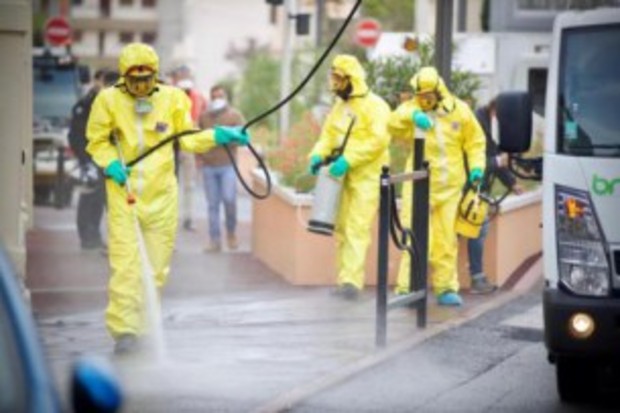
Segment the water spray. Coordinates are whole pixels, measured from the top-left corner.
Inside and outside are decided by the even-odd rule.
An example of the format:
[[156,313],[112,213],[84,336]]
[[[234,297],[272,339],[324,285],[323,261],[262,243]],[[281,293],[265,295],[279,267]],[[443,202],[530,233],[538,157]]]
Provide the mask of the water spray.
[[[138,244],[141,264],[142,284],[145,302],[144,308],[148,330],[151,337],[153,350],[156,360],[161,361],[165,358],[165,344],[163,334],[163,329],[161,311],[157,290],[155,283],[155,273],[149,258],[136,209],[136,198],[130,187],[129,176],[124,185],[127,194],[126,201],[129,206],[131,213]],[[127,168],[117,136],[113,132],[112,139],[117,150],[122,167]]]

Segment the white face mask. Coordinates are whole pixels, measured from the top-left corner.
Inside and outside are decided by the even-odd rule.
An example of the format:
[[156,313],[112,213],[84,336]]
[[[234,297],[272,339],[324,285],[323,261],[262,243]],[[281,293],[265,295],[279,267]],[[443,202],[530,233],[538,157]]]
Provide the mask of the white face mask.
[[212,112],[216,112],[226,108],[227,104],[227,100],[224,98],[216,98],[211,101],[211,102],[209,106],[209,111]]
[[145,98],[136,98],[134,106],[136,114],[141,115],[146,115],[149,113],[153,110],[153,106],[149,99]]

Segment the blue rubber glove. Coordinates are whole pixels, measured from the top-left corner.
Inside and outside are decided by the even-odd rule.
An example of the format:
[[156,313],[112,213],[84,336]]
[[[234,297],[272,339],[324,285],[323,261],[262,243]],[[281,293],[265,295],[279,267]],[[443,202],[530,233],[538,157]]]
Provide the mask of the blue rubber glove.
[[312,175],[315,176],[317,175],[323,160],[321,156],[315,154],[311,156],[310,161],[308,168],[308,172]]
[[130,172],[129,168],[124,167],[118,159],[109,163],[105,170],[105,175],[109,177],[121,186],[125,184],[128,176]]
[[329,169],[329,172],[333,177],[338,178],[342,177],[348,170],[349,168],[349,164],[343,156],[339,156],[331,165]]
[[473,185],[474,184],[478,183],[482,180],[483,174],[483,172],[481,168],[475,168],[470,171],[469,178],[469,183]]
[[241,145],[246,145],[250,142],[250,137],[246,130],[244,133],[241,126],[230,127],[224,126],[218,126],[214,128],[215,132],[214,136],[216,143],[219,145],[234,143]]
[[432,126],[432,121],[428,115],[424,112],[418,109],[416,109],[412,114],[412,120],[416,126],[426,131],[430,129],[433,125]]

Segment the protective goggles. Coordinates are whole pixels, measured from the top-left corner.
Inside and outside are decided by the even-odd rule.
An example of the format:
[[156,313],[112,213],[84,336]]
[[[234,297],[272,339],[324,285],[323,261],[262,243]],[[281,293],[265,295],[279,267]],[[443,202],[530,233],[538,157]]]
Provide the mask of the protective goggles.
[[149,66],[136,66],[129,69],[125,75],[125,85],[130,94],[137,97],[146,97],[152,92],[156,84],[156,74]]

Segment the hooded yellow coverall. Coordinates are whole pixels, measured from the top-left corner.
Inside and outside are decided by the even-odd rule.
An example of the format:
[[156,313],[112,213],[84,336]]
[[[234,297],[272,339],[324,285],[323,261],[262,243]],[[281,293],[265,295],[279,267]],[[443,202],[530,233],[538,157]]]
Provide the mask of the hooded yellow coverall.
[[[109,301],[106,312],[106,322],[109,333],[115,338],[123,334],[138,335],[144,333],[144,292],[142,282],[142,267],[133,215],[135,211],[142,232],[148,256],[155,274],[155,282],[160,291],[167,278],[176,234],[178,210],[177,193],[177,181],[174,171],[173,145],[166,145],[132,167],[128,180],[136,200],[136,204],[128,205],[126,189],[108,178],[106,183],[108,219],[110,277],[109,286]],[[125,160],[130,161],[165,138],[176,133],[194,128],[190,111],[190,100],[179,88],[158,84],[147,99],[153,105],[150,113],[138,115],[135,110],[136,100],[123,86],[122,76],[117,85],[101,91],[94,102],[87,126],[88,150],[96,164],[105,169],[113,160],[120,159],[116,147],[110,140],[110,134],[114,132],[120,144],[120,149]],[[158,58],[152,48],[141,44],[133,44],[124,48],[118,61],[121,76],[134,66],[147,66],[158,72]],[[192,152],[205,152],[215,145],[213,131],[209,130],[185,136],[179,140],[181,149]]]
[[[420,85],[432,85],[440,95],[436,110],[425,112],[433,121],[433,127],[425,133],[425,159],[429,162],[430,174],[429,266],[432,273],[432,281],[434,292],[438,296],[446,292],[459,292],[459,285],[457,271],[458,240],[455,228],[458,206],[466,178],[463,153],[467,156],[470,169],[478,168],[485,170],[485,140],[484,133],[469,106],[451,94],[440,77],[434,69],[429,71],[423,69],[411,79],[411,85],[416,92],[420,89]],[[403,103],[391,114],[388,127],[392,137],[413,140],[415,131],[412,116],[414,110],[422,108],[415,97]],[[410,256],[406,252],[401,259],[396,288],[396,293],[407,293],[410,287]],[[404,225],[409,225],[411,217],[412,185],[408,183],[403,185],[401,220]],[[414,157],[413,152],[407,159],[406,171],[411,171]],[[430,77],[436,79],[420,79],[420,75]]]
[[365,72],[355,57],[346,55],[340,55],[334,58],[332,69],[349,77],[352,87],[349,99],[345,101],[338,96],[324,123],[321,134],[309,156],[318,155],[324,158],[341,146],[352,118],[355,117],[355,122],[343,155],[350,167],[344,178],[342,196],[334,230],[337,249],[337,285],[350,284],[361,290],[364,286],[364,269],[366,256],[371,237],[371,227],[378,209],[379,193],[379,178],[382,166],[389,164],[389,154],[388,150],[390,138],[387,129],[387,123],[390,111],[389,107],[384,100],[370,91],[365,81]]

